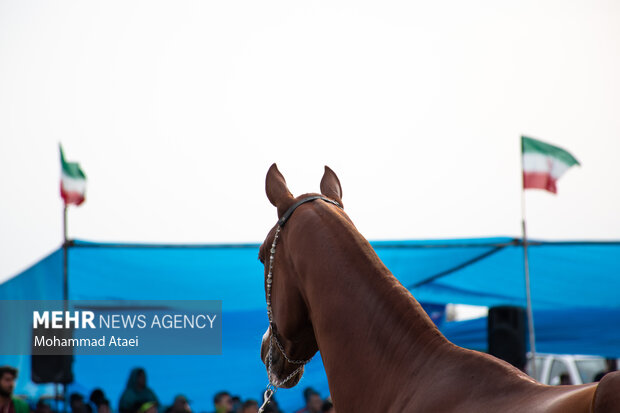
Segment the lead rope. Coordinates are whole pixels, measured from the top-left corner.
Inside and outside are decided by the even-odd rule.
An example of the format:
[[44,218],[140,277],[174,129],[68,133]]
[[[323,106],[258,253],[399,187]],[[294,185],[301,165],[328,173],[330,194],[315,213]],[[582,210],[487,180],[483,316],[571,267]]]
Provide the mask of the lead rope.
[[[268,371],[268,383],[265,390],[263,403],[257,413],[263,413],[266,407],[277,390],[299,372],[310,359],[306,360],[291,360],[286,354],[283,347],[275,335],[271,303],[271,290],[273,275],[273,263],[276,249],[276,245],[282,225],[278,225],[275,233],[273,242],[270,251],[269,268],[267,278],[267,313],[271,332],[269,344],[267,369]],[[282,381],[278,381],[272,371],[273,345],[274,340],[280,352],[288,363],[300,365]]]

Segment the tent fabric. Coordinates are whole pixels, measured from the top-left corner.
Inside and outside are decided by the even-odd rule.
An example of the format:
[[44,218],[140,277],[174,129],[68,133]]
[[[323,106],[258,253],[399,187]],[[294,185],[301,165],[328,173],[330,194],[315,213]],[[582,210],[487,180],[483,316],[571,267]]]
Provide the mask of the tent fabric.
[[[0,300],[61,300],[63,284],[63,249],[58,249],[42,259],[37,263],[16,276],[0,284]],[[49,385],[35,385],[30,380],[31,358],[27,357],[14,355],[0,355],[0,365],[10,365],[18,369],[20,373],[16,390],[17,394],[26,394],[35,397],[45,394],[53,394],[53,388]],[[30,340],[31,331],[27,328],[19,331],[20,337],[12,337],[12,339],[23,341]],[[0,331],[6,331],[7,326],[0,326]]]
[[[610,358],[620,358],[620,308],[581,308],[579,309],[542,310],[534,311],[534,320],[536,340],[536,351],[540,353],[547,353],[591,355],[598,355]],[[487,343],[487,317],[483,317],[465,321],[443,323],[441,327],[442,333],[451,341],[460,346],[480,351],[486,352],[488,348]]]
[[[265,369],[259,358],[260,340],[267,326],[263,280],[263,266],[258,260],[258,244],[194,245],[161,245],[97,243],[77,240],[72,242],[68,255],[68,297],[73,300],[179,299],[223,300],[223,354],[219,356],[140,356],[136,357],[76,356],[74,366],[76,381],[72,388],[86,393],[98,386],[105,389],[115,407],[131,368],[141,366],[147,370],[149,383],[163,403],[171,402],[176,393],[184,393],[192,400],[194,411],[212,410],[212,395],[223,388],[246,397],[259,399],[266,383]],[[525,305],[525,290],[523,278],[523,249],[518,239],[503,238],[418,241],[384,241],[372,243],[379,256],[396,277],[422,302],[439,304],[458,303],[490,306],[499,305]],[[620,305],[620,242],[533,242],[529,247],[533,306],[537,310],[589,307],[616,310]],[[63,249],[59,249],[30,268],[0,286],[0,299],[62,299]],[[319,354],[307,367],[303,381],[293,390],[280,390],[276,397],[286,412],[303,405],[302,389],[310,385],[327,397],[328,389]],[[22,371],[16,392],[33,394],[38,391],[27,381],[30,359],[0,356],[0,363],[16,364]],[[610,345],[620,346],[617,336],[609,335],[601,328],[598,336],[590,336],[597,341],[609,340]],[[598,355],[599,347],[593,344],[589,347],[585,336],[581,353]],[[583,323],[599,322],[584,315]],[[549,350],[565,348],[556,343]]]
[[[507,238],[492,238],[492,239],[437,241],[408,241],[397,243],[375,243],[374,247],[385,264],[405,286],[410,289],[418,301],[438,303],[456,303],[487,306],[506,305],[517,305],[524,306],[526,302],[523,263],[523,248],[519,240]],[[550,242],[530,241],[528,248],[530,271],[532,302],[534,308],[581,307],[620,307],[620,242]],[[432,280],[421,285],[425,280]]]
[[60,248],[47,256],[32,266],[16,276],[0,284],[0,300],[61,300],[63,292],[63,250]]
[[[207,245],[185,246],[100,244],[76,241],[69,253],[70,278],[69,293],[72,299],[223,299],[228,310],[256,309],[264,306],[262,266],[257,259],[258,245]],[[419,301],[439,304],[456,303],[491,306],[500,305],[525,305],[525,289],[523,277],[523,249],[518,240],[510,238],[485,238],[479,239],[422,241],[374,242],[373,246],[384,263],[403,284],[410,289]],[[577,307],[620,307],[620,242],[544,242],[532,241],[528,248],[533,306],[537,308]],[[111,281],[111,277],[122,281],[123,288]],[[148,285],[143,281],[146,273],[150,279]]]

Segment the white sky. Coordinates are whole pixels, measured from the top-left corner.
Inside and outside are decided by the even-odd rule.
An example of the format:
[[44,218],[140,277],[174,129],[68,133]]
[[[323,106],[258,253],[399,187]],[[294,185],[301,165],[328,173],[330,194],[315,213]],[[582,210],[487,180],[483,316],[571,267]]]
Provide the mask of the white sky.
[[559,195],[527,191],[528,229],[534,239],[620,239],[620,3],[616,1],[343,1],[46,1],[0,0],[0,280],[11,277],[60,245],[62,236],[58,143],[62,140],[68,160],[79,161],[88,177],[87,203],[70,211],[70,237],[92,240],[152,242],[260,242],[277,219],[264,194],[264,176],[271,162],[277,162],[294,194],[316,191],[326,163],[341,177],[346,210],[368,239],[420,239],[520,234],[520,134],[532,135],[570,150],[584,166],[570,169],[559,182]]

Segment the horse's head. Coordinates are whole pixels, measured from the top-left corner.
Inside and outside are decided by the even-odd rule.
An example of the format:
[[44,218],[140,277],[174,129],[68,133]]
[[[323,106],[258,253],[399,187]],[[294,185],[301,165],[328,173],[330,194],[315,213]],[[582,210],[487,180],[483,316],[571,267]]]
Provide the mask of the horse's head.
[[[259,258],[265,267],[265,282],[266,298],[270,315],[270,325],[263,337],[261,348],[261,358],[267,367],[271,382],[281,387],[290,388],[297,384],[303,375],[303,365],[317,352],[318,348],[311,319],[302,287],[300,275],[293,264],[293,254],[299,254],[304,241],[288,234],[289,224],[278,232],[281,224],[276,224],[269,233],[259,250]],[[306,194],[296,198],[289,192],[284,178],[274,163],[266,175],[266,191],[268,199],[277,209],[278,219],[282,219],[289,209],[300,201],[316,194]],[[322,195],[342,206],[342,190],[338,179],[334,172],[326,166],[320,186]],[[303,221],[304,217],[300,215],[290,220]],[[273,249],[274,238],[276,242],[277,254]],[[270,278],[270,265],[272,274]]]

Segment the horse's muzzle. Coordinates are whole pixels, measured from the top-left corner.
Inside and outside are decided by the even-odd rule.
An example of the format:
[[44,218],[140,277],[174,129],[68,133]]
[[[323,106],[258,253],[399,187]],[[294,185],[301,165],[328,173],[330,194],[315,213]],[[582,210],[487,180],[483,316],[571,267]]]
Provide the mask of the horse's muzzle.
[[[296,370],[299,366],[294,364],[288,363],[282,355],[278,348],[274,343],[271,349],[271,373],[269,370],[269,358],[271,335],[271,327],[268,328],[263,336],[261,346],[261,359],[265,365],[271,383],[277,384],[277,387],[288,388],[294,387],[301,379],[304,372],[304,368],[301,368],[294,376],[287,380],[286,379],[289,375]],[[282,383],[283,379],[287,382]]]

